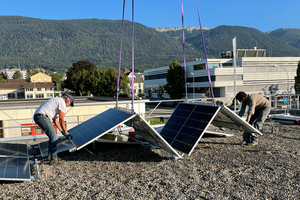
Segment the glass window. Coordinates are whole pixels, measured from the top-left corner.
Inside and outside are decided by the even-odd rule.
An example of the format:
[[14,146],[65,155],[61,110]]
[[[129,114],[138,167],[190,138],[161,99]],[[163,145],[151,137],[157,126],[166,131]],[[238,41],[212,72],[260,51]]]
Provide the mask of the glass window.
[[15,93],[8,93],[8,99],[15,99]]
[[47,96],[47,98],[52,98],[53,96],[53,94],[52,93],[48,93]]
[[44,94],[40,93],[41,94],[36,94],[36,98],[44,98]]
[[42,88],[37,88],[37,91],[42,91]]

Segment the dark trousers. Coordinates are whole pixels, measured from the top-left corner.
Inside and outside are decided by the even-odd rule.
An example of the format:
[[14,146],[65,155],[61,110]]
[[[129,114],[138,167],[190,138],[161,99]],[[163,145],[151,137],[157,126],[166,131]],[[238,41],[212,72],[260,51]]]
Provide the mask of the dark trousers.
[[[253,114],[250,119],[249,124],[253,125],[258,131],[260,131],[262,130],[262,126],[264,122],[267,118],[271,110],[271,106],[267,107],[266,107],[259,109],[255,110],[254,116]],[[257,143],[257,135],[253,133],[245,132],[244,132],[243,136],[243,140],[247,142],[251,142],[256,141]]]

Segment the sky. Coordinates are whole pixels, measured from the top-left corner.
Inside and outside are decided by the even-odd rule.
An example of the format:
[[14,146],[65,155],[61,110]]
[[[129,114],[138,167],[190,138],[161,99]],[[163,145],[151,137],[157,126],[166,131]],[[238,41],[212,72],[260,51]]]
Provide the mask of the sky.
[[[300,28],[300,0],[253,0],[249,1],[241,0],[197,0],[202,27],[214,28],[221,25],[250,27],[265,32],[275,30],[281,28]],[[1,0],[0,15],[13,15],[45,19],[53,19],[57,20],[64,19],[83,19],[92,18],[118,20],[122,19],[123,0]],[[134,0],[134,21],[149,27],[182,27],[181,14],[181,0]],[[195,26],[199,27],[199,22],[196,3],[196,0],[182,0],[183,4],[184,20],[184,26]],[[132,21],[132,0],[125,1],[125,19]]]

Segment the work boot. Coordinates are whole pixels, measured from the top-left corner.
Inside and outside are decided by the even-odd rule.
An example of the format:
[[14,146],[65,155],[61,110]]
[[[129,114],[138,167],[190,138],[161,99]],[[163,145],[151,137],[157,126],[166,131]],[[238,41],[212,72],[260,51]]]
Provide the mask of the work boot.
[[49,165],[62,165],[66,162],[65,161],[57,158],[58,159],[53,159],[49,161]]
[[240,142],[240,145],[246,145],[251,142],[247,141],[243,140],[244,141]]
[[253,140],[252,142],[246,144],[249,146],[254,146],[258,144],[258,141],[257,140]]
[[258,142],[257,137],[258,139],[257,134],[253,133],[251,133],[250,140],[250,142],[246,145],[253,146],[258,144]]

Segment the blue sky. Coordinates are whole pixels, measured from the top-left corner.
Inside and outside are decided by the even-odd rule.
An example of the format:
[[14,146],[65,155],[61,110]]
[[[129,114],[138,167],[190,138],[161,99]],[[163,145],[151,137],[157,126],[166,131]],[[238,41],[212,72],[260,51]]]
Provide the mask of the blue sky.
[[[300,28],[300,0],[254,0],[250,1],[240,0],[198,0],[198,4],[200,13],[202,26],[207,27],[214,28],[220,25],[235,25],[255,28],[264,32],[281,28]],[[15,15],[45,19],[80,19],[93,18],[118,20],[122,19],[122,12],[123,0],[1,0],[0,15]],[[150,27],[178,27],[182,26],[181,21],[181,0],[135,0],[135,4],[134,21]],[[196,4],[196,0],[183,0],[184,12],[184,26],[199,26]],[[131,20],[132,14],[132,0],[126,0],[125,19]]]

